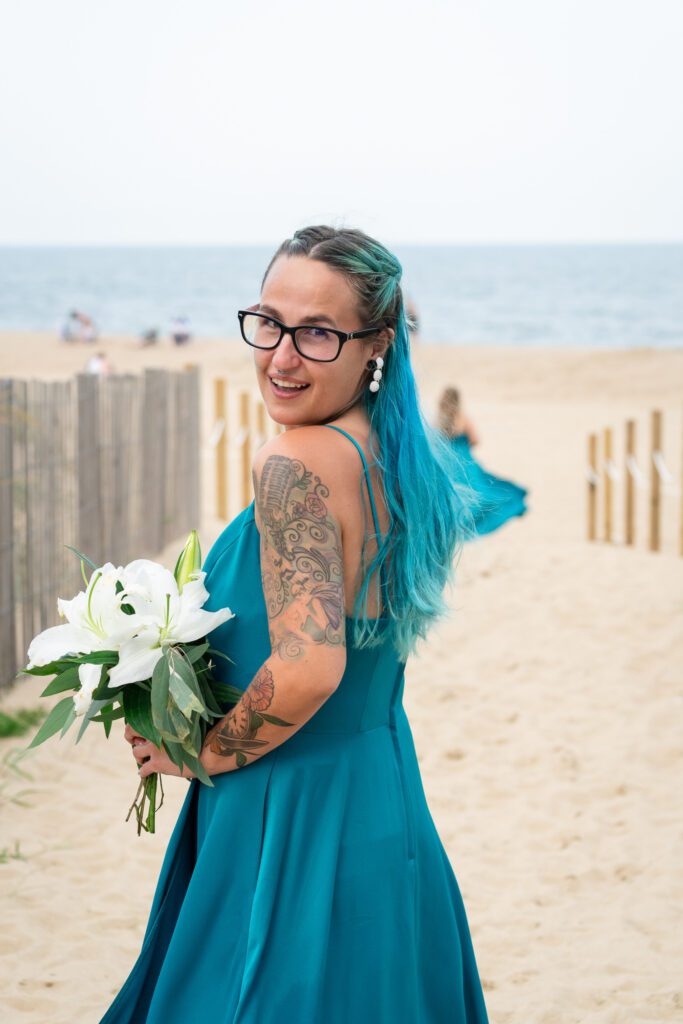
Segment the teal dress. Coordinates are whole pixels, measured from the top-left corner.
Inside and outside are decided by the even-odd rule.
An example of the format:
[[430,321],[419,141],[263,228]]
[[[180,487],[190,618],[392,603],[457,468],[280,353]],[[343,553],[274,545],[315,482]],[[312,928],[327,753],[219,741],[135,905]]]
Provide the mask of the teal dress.
[[459,433],[450,438],[451,444],[460,457],[459,481],[468,484],[476,492],[477,504],[472,511],[473,525],[477,535],[483,535],[493,532],[513,517],[522,516],[528,512],[526,502],[528,490],[512,481],[497,476],[484,469],[474,456],[467,433]]
[[[405,666],[386,635],[378,648],[358,650],[352,644],[352,620],[346,617],[347,665],[339,687],[304,726],[278,747],[241,768],[213,776],[213,789],[192,779],[166,851],[139,957],[101,1024],[345,1024],[487,1024],[488,1019],[463,902],[457,881],[428,809],[409,723],[402,704]],[[209,640],[235,662],[219,659],[222,680],[245,690],[271,652],[260,570],[260,549],[253,502],[227,526],[210,551],[204,566],[212,611],[228,604],[237,617],[212,632]],[[377,535],[380,531],[365,457],[353,437],[343,432],[361,453]]]

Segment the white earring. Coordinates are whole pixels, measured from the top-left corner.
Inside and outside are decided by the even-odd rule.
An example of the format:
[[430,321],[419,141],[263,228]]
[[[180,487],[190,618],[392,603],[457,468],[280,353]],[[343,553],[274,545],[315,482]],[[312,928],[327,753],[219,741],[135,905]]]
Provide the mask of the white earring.
[[382,368],[384,364],[384,359],[380,356],[369,360],[367,364],[368,368],[373,370],[373,378],[369,386],[371,392],[375,393],[379,390],[382,377]]

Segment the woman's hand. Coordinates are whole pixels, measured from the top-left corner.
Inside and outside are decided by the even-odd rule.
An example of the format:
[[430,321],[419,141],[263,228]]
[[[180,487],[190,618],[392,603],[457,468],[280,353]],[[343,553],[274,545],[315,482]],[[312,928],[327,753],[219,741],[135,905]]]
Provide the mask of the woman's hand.
[[124,731],[124,738],[131,744],[134,757],[140,766],[138,772],[141,779],[154,773],[158,773],[191,779],[195,777],[187,765],[184,765],[182,771],[172,762],[167,753],[134,731],[131,726],[127,724]]

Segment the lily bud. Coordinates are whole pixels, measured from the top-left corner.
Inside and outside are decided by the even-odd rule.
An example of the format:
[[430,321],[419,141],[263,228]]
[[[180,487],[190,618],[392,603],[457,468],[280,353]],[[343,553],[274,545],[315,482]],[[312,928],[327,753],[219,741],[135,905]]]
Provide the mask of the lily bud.
[[175,567],[174,576],[178,585],[179,592],[182,592],[184,584],[188,582],[193,574],[201,571],[201,552],[198,534],[196,530],[192,530],[189,536],[185,546],[179,557]]

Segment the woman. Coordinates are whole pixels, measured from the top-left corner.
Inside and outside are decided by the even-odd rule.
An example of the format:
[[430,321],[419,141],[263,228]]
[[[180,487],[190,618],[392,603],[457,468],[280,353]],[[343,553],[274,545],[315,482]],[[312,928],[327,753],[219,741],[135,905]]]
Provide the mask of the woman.
[[[101,1024],[192,1024],[203,1020],[225,1024],[370,1024],[449,1024],[488,1021],[461,893],[427,806],[409,725],[401,703],[406,658],[434,620],[448,612],[442,594],[467,525],[467,490],[453,485],[450,447],[422,418],[412,371],[397,259],[379,243],[357,230],[308,226],[280,245],[265,273],[259,303],[238,313],[243,338],[253,349],[257,380],[270,415],[286,429],[259,449],[252,466],[256,499],[222,533],[204,562],[211,609],[229,604],[236,617],[211,635],[212,644],[233,660],[220,659],[222,679],[243,690],[242,698],[208,733],[201,759],[215,786],[192,780],[164,859],[139,959]],[[142,774],[180,774],[163,751],[126,729]]]
[[479,443],[479,437],[470,418],[463,413],[459,390],[453,387],[446,387],[439,401],[437,426],[442,433],[451,443],[453,448],[460,457],[457,480],[472,487],[479,496],[478,505],[471,507],[477,535],[490,533],[515,516],[522,516],[527,512],[526,501],[528,490],[510,481],[494,475],[485,470],[472,453],[472,448]]

